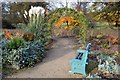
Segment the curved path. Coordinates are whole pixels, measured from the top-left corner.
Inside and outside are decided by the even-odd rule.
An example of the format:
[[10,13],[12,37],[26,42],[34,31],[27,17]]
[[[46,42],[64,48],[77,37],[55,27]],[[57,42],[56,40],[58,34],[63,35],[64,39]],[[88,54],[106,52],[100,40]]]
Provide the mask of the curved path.
[[79,78],[83,77],[79,74],[73,74],[69,73],[70,69],[70,67],[69,60],[73,58],[75,58],[76,54],[77,56],[76,50],[75,48],[79,46],[75,43],[75,42],[74,38],[70,37],[71,38],[56,38],[54,43],[53,43],[52,47],[47,53],[46,59],[45,57],[43,60],[44,61],[38,64],[34,67],[27,69],[21,70],[20,72],[16,73],[11,76],[8,76],[8,78]]

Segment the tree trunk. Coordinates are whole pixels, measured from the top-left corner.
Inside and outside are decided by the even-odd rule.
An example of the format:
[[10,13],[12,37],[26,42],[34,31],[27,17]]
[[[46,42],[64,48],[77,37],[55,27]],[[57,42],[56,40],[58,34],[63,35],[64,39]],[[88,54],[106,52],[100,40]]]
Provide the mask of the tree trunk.
[[118,27],[118,21],[114,21],[116,22],[115,26]]

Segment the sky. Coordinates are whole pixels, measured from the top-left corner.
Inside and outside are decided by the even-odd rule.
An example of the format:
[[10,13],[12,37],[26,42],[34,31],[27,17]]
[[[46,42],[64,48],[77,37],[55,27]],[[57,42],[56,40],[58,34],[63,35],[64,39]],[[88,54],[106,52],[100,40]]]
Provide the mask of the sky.
[[[81,2],[118,2],[120,0],[79,0]],[[44,0],[41,0],[0,0],[0,2],[10,1],[15,2],[13,1],[22,2],[32,2],[30,1],[35,2],[40,2]],[[69,2],[76,2],[77,0],[68,0],[66,1]],[[46,1],[57,1],[59,0],[45,0]],[[65,2],[66,0],[60,0],[60,1]]]
[[[58,3],[56,2],[62,2],[63,5],[66,6],[66,1],[67,1],[68,5],[68,8],[71,8],[71,3],[76,3],[78,0],[4,0],[0,0],[0,2],[10,2],[8,1],[15,2],[39,2],[43,1],[52,2],[50,1],[54,2],[54,3],[57,7],[58,8],[63,7]],[[92,0],[79,0],[81,2],[91,1],[92,3]]]
[[[66,5],[66,1],[67,1],[68,5],[68,8],[72,8],[74,7],[70,5],[72,5],[72,3],[77,3],[78,0],[57,0],[57,1],[56,0],[52,0],[57,7],[57,8],[61,8],[62,6],[58,3],[56,2],[63,2],[62,3],[65,7]],[[94,3],[90,2],[89,5],[90,6]],[[79,0],[79,1],[80,1],[81,0]],[[81,1],[82,3],[82,0]]]
[[88,7],[89,6],[92,5],[92,1],[93,2],[102,2],[106,1],[109,2],[110,1],[111,2],[120,1],[118,0],[0,0],[0,2],[5,2],[9,1],[14,2],[39,2],[43,1],[50,2],[52,1],[53,2],[56,7],[57,5],[57,8],[61,8],[62,6],[58,3],[61,2],[62,2],[63,5],[66,6],[66,1],[67,1],[68,5],[68,8],[72,8],[74,6],[71,6],[71,3],[77,3],[77,1],[81,2],[91,2],[91,3],[89,3]]

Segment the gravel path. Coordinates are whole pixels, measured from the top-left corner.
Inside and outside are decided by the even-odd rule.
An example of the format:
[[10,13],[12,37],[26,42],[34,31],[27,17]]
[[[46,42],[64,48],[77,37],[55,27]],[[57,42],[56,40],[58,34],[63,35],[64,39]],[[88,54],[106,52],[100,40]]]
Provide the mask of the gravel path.
[[45,57],[43,60],[44,61],[38,64],[34,67],[27,69],[22,70],[17,73],[14,74],[10,76],[7,77],[9,78],[79,78],[83,77],[79,74],[73,74],[69,73],[70,69],[70,67],[69,60],[73,58],[75,58],[76,54],[77,55],[75,47],[79,45],[76,45],[74,38],[70,37],[71,38],[56,38],[55,42],[53,43],[52,47],[47,53],[46,59]]

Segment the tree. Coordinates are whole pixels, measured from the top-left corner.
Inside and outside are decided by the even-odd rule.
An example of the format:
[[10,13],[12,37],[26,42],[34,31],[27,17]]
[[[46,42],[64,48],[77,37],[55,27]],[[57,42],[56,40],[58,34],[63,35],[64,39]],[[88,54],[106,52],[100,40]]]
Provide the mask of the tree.
[[72,30],[74,27],[78,26],[79,22],[79,20],[73,20],[75,19],[71,16],[63,16],[65,17],[61,17],[56,23],[55,26],[57,27],[61,27],[61,24],[62,26],[65,22],[67,24],[63,27],[68,30]]
[[[94,5],[101,5],[99,4],[103,5],[102,9],[100,10],[101,9],[96,10],[95,20],[99,21],[100,20],[104,20],[110,23],[115,23],[115,26],[118,26],[118,24],[120,21],[120,15],[119,17],[120,11],[119,12],[120,8],[119,5],[120,7],[120,2],[108,2],[110,3],[104,2],[106,3],[98,3]],[[98,8],[97,6],[96,8]]]
[[2,28],[15,29],[15,28],[11,23],[11,21],[10,23],[8,19],[10,18],[7,16],[10,16],[10,4],[12,3],[8,2],[3,2],[1,3],[2,9],[2,14],[1,12],[2,15],[1,20],[2,24]]

